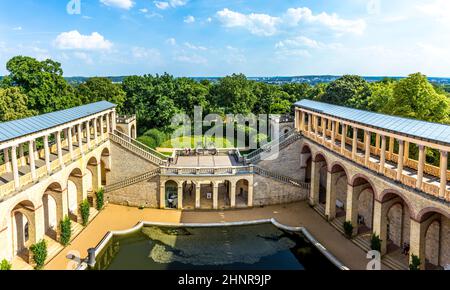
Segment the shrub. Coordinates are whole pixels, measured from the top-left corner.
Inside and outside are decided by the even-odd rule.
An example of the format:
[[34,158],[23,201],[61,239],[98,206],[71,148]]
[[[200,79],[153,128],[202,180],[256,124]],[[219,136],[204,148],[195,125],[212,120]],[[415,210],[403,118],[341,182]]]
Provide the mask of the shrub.
[[374,250],[381,252],[381,242],[382,242],[380,238],[377,234],[373,233],[371,239],[371,249]]
[[8,261],[5,259],[3,259],[0,264],[0,270],[11,270],[12,266],[12,264]]
[[35,263],[36,264],[35,269],[41,269],[44,267],[45,261],[47,257],[47,244],[45,240],[42,240],[37,243],[32,245],[31,245],[30,249],[33,255],[33,259]]
[[86,199],[81,203],[80,208],[80,209],[82,220],[82,225],[85,226],[88,224],[90,212],[90,205],[87,199]]
[[354,228],[351,222],[349,221],[345,221],[343,225],[345,235],[347,238],[351,238],[353,234],[353,230]]
[[69,244],[71,236],[71,221],[69,217],[67,215],[60,223],[60,243],[65,246]]
[[148,147],[155,148],[158,146],[156,141],[152,137],[148,136],[139,136],[137,140],[142,143],[148,146]]
[[409,269],[412,270],[420,270],[420,264],[421,266],[420,258],[417,256],[413,254],[411,256],[411,263],[409,265]]
[[155,146],[156,147],[160,146],[163,142],[167,140],[167,137],[165,133],[160,131],[157,129],[150,129],[144,133],[144,136],[151,137],[155,142],[156,143]]
[[96,201],[97,199],[96,206],[97,210],[101,210],[103,208],[104,204],[104,189],[102,188],[96,192]]

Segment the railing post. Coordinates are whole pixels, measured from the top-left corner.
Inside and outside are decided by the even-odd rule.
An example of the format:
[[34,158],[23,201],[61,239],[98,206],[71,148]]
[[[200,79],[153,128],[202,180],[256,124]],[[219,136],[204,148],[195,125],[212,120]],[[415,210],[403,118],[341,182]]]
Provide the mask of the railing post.
[[439,198],[440,198],[444,199],[445,197],[446,188],[447,180],[447,174],[448,156],[448,152],[446,151],[440,150],[440,183]]
[[419,145],[419,149],[418,168],[417,175],[416,188],[420,190],[421,190],[422,186],[423,178],[423,174],[425,162],[425,146],[423,145]]

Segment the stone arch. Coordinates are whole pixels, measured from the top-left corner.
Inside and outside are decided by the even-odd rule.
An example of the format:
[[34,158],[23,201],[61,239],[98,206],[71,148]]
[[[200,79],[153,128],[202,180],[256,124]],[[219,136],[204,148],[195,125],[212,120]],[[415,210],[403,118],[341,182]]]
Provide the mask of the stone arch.
[[420,211],[417,214],[415,218],[416,221],[422,222],[430,217],[432,214],[437,213],[438,213],[450,219],[450,214],[439,208],[433,207],[427,207],[425,208],[424,208]]
[[85,168],[87,169],[86,173],[87,179],[87,189],[88,193],[92,193],[97,191],[101,185],[101,166],[98,161],[98,160],[95,156],[91,156],[88,161]]
[[178,202],[178,192],[179,182],[175,180],[168,180],[164,182],[164,188],[165,208],[170,208],[174,209],[177,208]]
[[106,186],[107,182],[107,177],[109,170],[110,172],[111,160],[109,150],[106,146],[102,151],[99,159],[100,159],[101,179],[101,184],[102,186]]
[[32,201],[28,200],[24,200],[15,204],[10,211],[11,215],[11,231],[13,256],[19,256],[28,261],[29,256],[28,252],[29,246],[37,242],[36,231],[36,227],[35,210],[37,209]]
[[426,263],[425,268],[430,268],[434,266],[440,266],[440,262],[441,250],[446,250],[441,248],[442,238],[446,235],[442,231],[441,215],[439,214],[435,217],[433,219],[427,227],[426,227],[424,235],[424,245],[425,259]]
[[318,172],[318,182],[319,180],[318,188],[319,190],[318,195],[318,199],[319,203],[324,204],[326,203],[327,182],[328,174],[328,165],[329,163],[327,159],[325,154],[321,152],[316,152],[313,156],[313,162],[315,162],[316,168],[316,175]]
[[331,164],[329,169],[331,178],[330,182],[328,184],[332,187],[327,191],[330,196],[327,196],[327,202],[330,202],[330,205],[326,208],[329,208],[330,216],[339,218],[341,217],[345,217],[346,213],[347,205],[347,188],[349,177],[348,173],[345,167],[339,162],[337,161]]
[[83,174],[81,168],[74,168],[69,174],[67,178],[67,188],[68,206],[69,216],[73,221],[77,222],[79,214],[78,212],[79,206],[86,197],[86,193],[85,186],[83,182]]
[[243,178],[236,181],[236,206],[247,206],[249,188],[250,184],[250,180],[246,179],[247,178]]
[[360,174],[355,174],[350,180],[348,184],[351,196],[347,199],[348,207],[347,220],[351,220],[357,234],[361,234],[371,232],[373,228],[373,224],[375,195],[375,188],[371,180],[364,175]]
[[44,219],[43,221],[45,234],[54,239],[57,240],[57,233],[60,221],[64,218],[65,213],[63,207],[63,199],[66,198],[63,188],[59,182],[52,182],[44,191],[42,197],[42,202],[44,214]]
[[353,186],[355,186],[355,180],[356,182],[358,178],[362,178],[363,179],[368,183],[369,183],[373,191],[373,193],[376,200],[377,196],[377,192],[375,184],[372,181],[372,180],[363,174],[358,173],[354,175],[353,175],[350,181],[350,184]]
[[377,200],[383,203],[387,201],[396,196],[400,197],[401,198],[403,202],[405,202],[409,209],[411,218],[415,219],[416,217],[415,211],[413,206],[407,196],[401,192],[393,189],[384,189],[379,195]]

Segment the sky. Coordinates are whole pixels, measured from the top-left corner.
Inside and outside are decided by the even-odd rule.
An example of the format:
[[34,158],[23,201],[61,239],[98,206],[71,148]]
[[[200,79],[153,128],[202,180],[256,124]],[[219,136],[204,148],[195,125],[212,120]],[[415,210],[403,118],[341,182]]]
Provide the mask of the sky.
[[249,76],[339,75],[346,74],[355,74],[367,76],[404,76],[416,72],[421,72],[431,77],[450,77],[450,0],[247,0],[86,0],[0,0],[0,75],[7,75],[6,62],[15,55],[26,55],[42,60],[49,58],[61,62],[65,76],[112,76],[119,75],[169,73],[178,76],[222,76],[234,73],[243,73]]

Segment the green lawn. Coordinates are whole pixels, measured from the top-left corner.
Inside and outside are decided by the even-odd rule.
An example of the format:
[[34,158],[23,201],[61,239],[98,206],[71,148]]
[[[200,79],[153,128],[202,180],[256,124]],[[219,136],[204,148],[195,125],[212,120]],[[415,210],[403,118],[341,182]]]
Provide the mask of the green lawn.
[[[201,138],[199,138],[195,139],[194,136],[188,137],[190,136],[182,136],[184,137],[180,137],[168,140],[162,143],[159,147],[164,148],[195,148],[197,144],[196,145],[196,140]],[[213,142],[216,148],[233,148],[234,146],[233,145],[228,139],[224,138],[207,137],[203,137],[202,139],[203,145],[208,146],[212,142]]]

